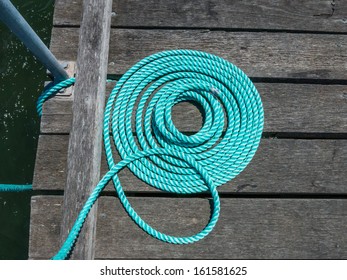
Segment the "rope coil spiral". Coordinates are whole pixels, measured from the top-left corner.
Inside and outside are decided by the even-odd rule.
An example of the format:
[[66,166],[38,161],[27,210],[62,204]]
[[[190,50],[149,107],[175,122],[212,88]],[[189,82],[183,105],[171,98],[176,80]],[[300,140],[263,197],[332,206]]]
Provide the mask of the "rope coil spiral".
[[[263,109],[259,94],[251,81],[241,70],[226,60],[211,54],[190,50],[173,50],[158,53],[145,58],[136,64],[122,76],[112,91],[105,108],[103,130],[104,143],[109,170],[93,191],[80,213],[67,239],[54,259],[66,259],[76,240],[88,213],[107,183],[112,180],[121,203],[131,218],[147,233],[160,240],[175,244],[186,244],[198,241],[211,232],[219,217],[220,205],[217,187],[231,180],[243,170],[253,157],[259,144],[263,128]],[[128,167],[133,174],[149,185],[163,191],[182,194],[193,194],[207,191],[211,192],[213,203],[212,213],[209,222],[201,232],[189,237],[175,237],[159,232],[146,223],[134,210],[125,195],[117,174],[123,167]],[[204,121],[201,129],[195,134],[189,136],[182,133],[175,127],[171,117],[173,106],[184,101],[197,103],[201,108]],[[62,88],[72,85],[76,79],[71,78],[55,86],[43,94],[38,100],[38,112],[41,113],[43,102]],[[113,144],[122,158],[121,162],[115,163],[112,151]]]

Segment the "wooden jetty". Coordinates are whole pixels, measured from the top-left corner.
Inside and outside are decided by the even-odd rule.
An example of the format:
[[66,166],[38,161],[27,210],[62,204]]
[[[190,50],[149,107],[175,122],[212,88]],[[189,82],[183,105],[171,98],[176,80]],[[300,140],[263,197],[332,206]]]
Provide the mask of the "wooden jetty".
[[[29,259],[44,259],[52,257],[58,250],[61,242],[88,194],[88,190],[107,169],[105,158],[101,153],[101,137],[97,127],[100,105],[104,103],[106,73],[120,75],[141,58],[159,51],[170,49],[196,49],[219,55],[241,68],[252,79],[260,93],[264,105],[265,127],[260,147],[251,163],[237,178],[219,188],[221,197],[221,216],[214,231],[199,243],[181,246],[163,243],[149,236],[137,227],[126,214],[112,191],[112,184],[107,187],[94,210],[74,251],[73,258],[124,259],[347,259],[347,253],[347,46],[347,2],[340,0],[275,1],[253,0],[246,1],[208,0],[150,0],[146,1],[120,0],[100,1],[83,1],[56,0],[50,48],[59,60],[76,61],[81,79],[75,86],[73,96],[58,96],[48,101],[44,106],[36,160],[33,186],[38,195],[32,196]],[[174,235],[185,235],[197,232],[204,226],[210,215],[209,196],[182,198],[157,191],[148,187],[127,170],[122,170],[120,177],[130,201],[139,214],[155,228]],[[191,122],[199,115],[194,107],[175,106],[174,117],[180,131],[193,132],[199,128],[199,122]],[[83,102],[82,93],[100,102]],[[84,124],[78,121],[78,113],[85,119]],[[88,171],[75,169],[79,165]],[[106,95],[111,89],[110,84],[106,89]],[[89,81],[90,91],[85,85]]]

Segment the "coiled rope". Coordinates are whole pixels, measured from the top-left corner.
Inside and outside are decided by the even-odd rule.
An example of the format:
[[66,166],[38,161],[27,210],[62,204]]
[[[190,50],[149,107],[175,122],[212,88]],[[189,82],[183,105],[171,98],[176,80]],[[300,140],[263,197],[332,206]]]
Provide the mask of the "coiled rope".
[[[53,259],[65,259],[71,251],[89,211],[108,182],[112,180],[121,203],[129,215],[141,229],[157,239],[174,244],[186,244],[196,242],[210,233],[217,222],[220,210],[220,202],[216,188],[237,176],[246,166],[252,158],[258,147],[263,128],[263,110],[259,94],[249,78],[237,67],[225,60],[214,55],[192,50],[173,50],[158,53],[145,58],[136,64],[122,76],[112,91],[105,108],[103,133],[104,143],[109,170],[95,188],[81,211],[63,246]],[[209,222],[202,231],[192,236],[178,237],[159,232],[146,223],[133,209],[125,195],[117,174],[123,167],[128,167],[133,174],[148,184],[160,190],[180,194],[191,194],[210,191],[213,201],[213,208]],[[184,101],[195,102],[201,106],[204,121],[200,131],[190,136],[181,133],[175,126],[171,118],[172,106]],[[38,102],[38,112],[42,113],[42,103],[59,90],[74,83],[74,77],[57,85],[42,95]],[[115,163],[112,152],[113,144],[122,158],[121,162]],[[135,137],[133,131],[137,132]]]

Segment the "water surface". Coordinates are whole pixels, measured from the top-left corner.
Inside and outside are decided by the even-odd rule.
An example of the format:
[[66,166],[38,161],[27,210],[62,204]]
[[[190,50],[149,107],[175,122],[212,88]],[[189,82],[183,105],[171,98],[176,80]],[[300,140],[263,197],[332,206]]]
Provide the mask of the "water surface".
[[[36,150],[39,131],[39,121],[35,109],[35,103],[43,88],[43,83],[46,79],[46,72],[42,65],[38,62],[16,37],[0,21],[0,179],[0,183],[30,184],[32,181]],[[28,253],[28,244],[30,209],[30,199],[31,193],[0,193],[0,259],[27,259]],[[45,43],[49,43],[52,24],[52,17],[54,0],[12,0],[13,3]]]

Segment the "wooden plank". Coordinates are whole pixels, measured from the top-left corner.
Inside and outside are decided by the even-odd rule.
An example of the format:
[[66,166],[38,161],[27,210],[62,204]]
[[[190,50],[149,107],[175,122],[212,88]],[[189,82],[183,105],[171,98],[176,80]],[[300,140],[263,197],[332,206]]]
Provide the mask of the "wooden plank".
[[[85,0],[83,6],[83,20],[81,26],[77,62],[77,68],[75,90],[74,94],[72,126],[70,135],[67,162],[67,167],[66,186],[64,194],[64,207],[62,223],[61,238],[62,242],[65,240],[76,218],[80,208],[84,203],[85,199],[99,180],[100,174],[100,169],[103,109],[105,100],[105,90],[107,71],[110,25],[112,0],[103,1],[93,0]],[[71,258],[76,259],[94,259],[94,252],[95,218],[96,205],[94,206],[86,220]]]
[[44,103],[43,108],[43,113],[41,117],[40,124],[40,133],[70,133],[72,122],[72,106],[73,100],[72,96],[63,96],[65,97],[57,96],[53,97],[55,98],[50,99]]
[[[232,193],[236,192],[251,193],[311,193],[315,194],[346,193],[347,178],[345,174],[347,167],[347,140],[311,140],[277,139],[262,139],[260,146],[254,158],[243,172],[230,182],[219,188],[220,193]],[[39,140],[33,184],[35,190],[61,190],[65,183],[68,135],[41,135]],[[125,190],[133,192],[156,191],[150,188],[126,169],[121,172],[119,176]],[[105,174],[108,170],[104,156],[101,162],[101,174]],[[112,184],[106,190],[113,191]],[[117,155],[115,161],[120,161]]]
[[[29,242],[29,253],[28,258],[30,259],[34,258],[39,259],[49,259],[53,257],[60,245],[60,238],[62,214],[63,196],[47,196],[33,196],[31,200],[30,225]],[[39,252],[38,254],[32,252]]]
[[[343,133],[347,131],[347,86],[341,85],[292,84],[276,83],[254,83],[261,96],[264,108],[265,119],[264,132],[294,132],[317,133]],[[70,133],[72,114],[72,98],[54,98],[46,102],[43,108],[43,115],[41,121],[41,133]],[[181,131],[190,132],[198,131],[201,117],[197,110],[192,106],[187,106],[187,102],[174,107],[173,112],[174,123]],[[113,89],[113,84],[107,86],[106,92],[110,92]]]
[[[112,29],[111,31],[108,73],[122,74],[140,59],[157,52],[170,49],[193,49],[205,51],[222,57],[240,67],[248,75],[252,77],[266,77],[308,79],[347,79],[346,65],[347,41],[347,35],[308,34],[253,32],[235,32],[200,30],[180,30]],[[50,47],[53,53],[61,60],[75,60],[77,47],[78,28],[53,28]],[[61,48],[62,44],[66,47]]]
[[[209,259],[347,259],[347,239],[345,233],[347,229],[347,200],[343,199],[269,199],[221,198],[221,215],[214,231],[204,239],[195,244],[180,246],[163,243],[147,235],[135,225],[125,213],[117,198],[111,197],[101,197],[99,201],[96,238],[96,258],[102,259]],[[196,198],[130,198],[130,202],[142,217],[154,227],[166,233],[177,235],[189,235],[198,232],[205,224],[210,214],[210,210],[208,200]],[[49,258],[57,251],[59,235],[57,231],[61,212],[62,197],[32,197],[32,219],[29,254],[29,258]]]
[[[288,1],[284,0],[275,1],[253,0],[246,1],[214,0],[205,1],[183,0],[170,1],[166,0],[149,0],[145,1],[129,0],[114,0],[113,8],[112,26],[133,27],[143,27],[150,28],[157,27],[170,28],[174,27],[185,28],[213,28],[244,29],[289,30],[331,32],[346,32],[347,2],[342,0],[333,1],[319,0],[307,0],[303,1],[297,0]],[[81,19],[81,0],[72,1],[64,0],[57,0],[55,4],[54,25],[79,26]]]

